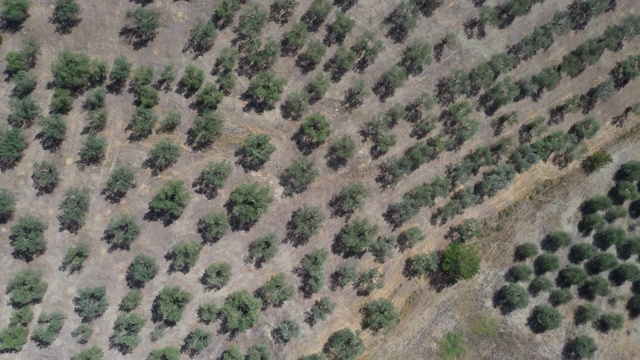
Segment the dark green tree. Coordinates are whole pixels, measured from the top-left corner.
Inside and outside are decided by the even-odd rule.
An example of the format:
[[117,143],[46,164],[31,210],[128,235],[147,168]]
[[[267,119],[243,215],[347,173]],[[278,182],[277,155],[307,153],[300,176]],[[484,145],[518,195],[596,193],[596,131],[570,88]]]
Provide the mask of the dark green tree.
[[333,301],[327,296],[325,296],[315,301],[312,307],[309,312],[309,319],[311,324],[315,324],[317,321],[321,321],[325,320],[328,316],[332,314],[335,309],[337,304]]
[[249,229],[254,225],[267,210],[268,206],[273,200],[269,192],[269,188],[256,183],[241,184],[231,192],[227,205],[231,225],[235,229]]
[[180,352],[178,348],[171,346],[153,350],[148,354],[147,360],[180,360]]
[[0,188],[0,223],[5,223],[12,218],[15,211],[15,204],[16,202],[14,196],[8,191],[6,189]]
[[122,299],[119,305],[119,311],[130,312],[134,310],[139,306],[141,302],[143,297],[143,292],[139,289],[130,289],[125,295]]
[[197,227],[198,232],[201,236],[204,242],[209,243],[214,243],[226,234],[230,226],[228,221],[227,216],[224,212],[219,212],[215,213],[211,212],[204,215],[199,219]]
[[77,233],[80,227],[84,225],[90,202],[87,190],[75,188],[68,188],[64,193],[64,199],[59,206],[61,213],[58,217],[61,230],[66,230],[72,233]]
[[231,266],[227,263],[214,263],[206,268],[206,269],[200,280],[206,290],[210,290],[214,289],[218,290],[225,286],[229,281],[231,277]]
[[183,351],[187,353],[192,357],[200,353],[206,349],[209,345],[212,337],[211,333],[200,328],[196,328],[196,329],[190,332],[185,339],[182,347]]
[[3,0],[0,9],[1,17],[7,26],[14,29],[19,29],[24,21],[30,16],[29,13],[30,4],[29,0]]
[[51,102],[49,109],[51,114],[67,114],[73,107],[74,98],[72,97],[71,92],[67,89],[56,88],[52,97]]
[[139,140],[148,137],[152,132],[153,128],[157,121],[157,116],[155,112],[151,109],[140,107],[136,107],[133,112],[131,118],[130,122],[127,129],[131,131],[131,139],[135,140]]
[[223,306],[220,311],[223,322],[223,329],[232,333],[241,333],[256,325],[260,318],[260,310],[263,305],[262,301],[258,298],[254,297],[245,290],[233,292],[227,297]]
[[104,158],[107,146],[106,139],[103,137],[97,137],[93,134],[89,134],[87,138],[83,143],[80,152],[80,158],[79,162],[81,166],[96,165],[100,163]]
[[381,297],[380,299],[372,300],[366,303],[364,307],[359,312],[364,316],[361,323],[362,329],[369,329],[375,332],[388,329],[397,323],[400,317],[400,311],[396,309],[392,302]]
[[132,352],[140,343],[139,333],[146,323],[146,319],[140,315],[133,313],[129,314],[120,314],[114,323],[113,332],[109,339],[110,341],[110,345],[120,351],[123,355]]
[[269,161],[270,156],[275,152],[276,148],[270,141],[271,139],[269,135],[265,134],[258,134],[256,135],[252,135],[246,138],[244,143],[239,151],[241,157],[240,162],[243,167],[247,170],[259,170],[265,163]]
[[289,167],[284,170],[280,177],[280,184],[285,188],[284,193],[286,196],[290,196],[304,192],[311,183],[316,179],[320,172],[316,169],[314,160],[310,160],[306,157],[302,156],[295,159]]
[[344,328],[337,331],[330,335],[323,348],[323,352],[327,355],[328,359],[335,360],[352,360],[364,352],[365,348],[364,343],[360,336],[360,332],[358,331],[353,332],[350,328]]
[[249,245],[249,259],[254,263],[257,268],[260,268],[263,264],[271,259],[276,253],[278,249],[277,244],[278,241],[275,233],[271,233],[260,237],[251,243]]
[[611,293],[606,279],[600,276],[593,276],[586,280],[584,284],[577,290],[581,298],[591,301],[595,300],[597,296],[607,296]]
[[72,360],[102,360],[104,355],[103,350],[97,346],[93,346],[87,349],[83,350],[82,350],[75,354],[71,359]]
[[92,288],[88,287],[79,289],[77,294],[73,301],[75,307],[74,310],[81,318],[83,322],[89,322],[102,316],[109,306],[109,302],[107,298],[105,286]]
[[215,25],[211,20],[205,21],[200,19],[190,31],[188,41],[186,47],[194,52],[196,56],[200,56],[211,49],[217,36]]
[[280,96],[287,82],[285,78],[278,77],[273,71],[261,71],[252,77],[246,94],[251,101],[253,107],[260,111],[272,108],[275,102],[280,101]]
[[530,297],[528,293],[524,288],[517,284],[506,284],[495,295],[494,302],[495,306],[499,307],[503,314],[507,314],[517,309],[524,309],[529,303]]
[[423,70],[423,66],[431,64],[432,60],[432,53],[431,46],[425,38],[417,38],[413,43],[404,50],[400,64],[406,71],[407,75],[419,75]]
[[359,273],[358,277],[354,285],[357,295],[364,296],[368,296],[373,291],[384,287],[385,276],[384,272],[380,272],[377,268],[373,268]]
[[594,356],[598,349],[594,339],[587,335],[580,335],[575,337],[568,340],[564,347],[563,352],[568,358],[573,359],[590,359]]
[[189,195],[184,186],[183,181],[177,180],[168,180],[164,187],[160,188],[152,200],[149,205],[149,209],[154,217],[159,219],[161,218],[168,223],[179,218],[184,210],[189,201]]
[[41,272],[28,269],[19,272],[10,280],[7,286],[6,291],[9,295],[11,303],[14,307],[20,308],[32,304],[39,303],[46,292],[48,285],[41,280],[42,276]]
[[118,164],[110,175],[105,186],[104,192],[111,201],[118,201],[125,196],[128,191],[135,186],[136,175],[134,170],[130,167],[122,164]]
[[70,274],[81,270],[85,261],[88,257],[89,253],[89,249],[85,244],[82,244],[74,246],[70,246],[63,258],[61,268],[63,270],[69,270]]
[[180,147],[171,139],[161,139],[149,150],[147,162],[156,174],[165,170],[176,162],[180,155],[181,151]]
[[480,258],[477,250],[472,244],[463,244],[456,242],[450,244],[444,251],[442,257],[441,266],[444,272],[456,279],[470,279],[478,273],[480,268]]
[[532,330],[537,333],[540,333],[558,328],[562,324],[563,317],[558,310],[551,306],[546,304],[536,306],[534,309],[533,309],[529,318],[528,323]]
[[387,36],[391,38],[394,42],[399,43],[403,42],[407,37],[410,31],[412,31],[416,26],[420,10],[413,2],[405,1],[401,1],[394,9],[391,13],[384,21],[390,26]]
[[312,0],[312,1],[304,15],[302,17],[302,21],[306,23],[310,31],[316,32],[323,22],[324,22],[331,11],[332,7],[328,0]]
[[331,84],[329,77],[324,74],[323,72],[319,72],[315,77],[310,80],[306,87],[306,91],[310,94],[310,102],[313,103],[323,98],[329,88]]
[[335,43],[342,44],[346,36],[352,31],[355,26],[355,21],[343,12],[339,11],[336,13],[336,17],[333,23],[327,26],[327,33],[325,38],[325,42],[330,45]]
[[297,0],[276,0],[271,6],[269,19],[281,25],[287,23],[289,19],[293,14],[299,3]]
[[219,312],[217,306],[212,303],[207,303],[200,306],[197,311],[198,315],[199,321],[204,323],[209,324],[215,321],[218,317]]
[[65,139],[67,131],[67,122],[65,118],[58,114],[53,114],[39,119],[39,124],[42,128],[39,134],[40,140],[43,148],[52,151],[56,151]]
[[203,70],[192,65],[187,65],[184,72],[183,76],[179,79],[179,85],[184,91],[187,95],[195,93],[203,84],[205,75]]
[[21,129],[13,128],[0,128],[0,169],[5,170],[13,167],[18,162],[27,146],[27,140],[25,134]]
[[290,220],[287,224],[287,239],[292,242],[294,246],[298,246],[306,244],[312,236],[317,235],[322,223],[326,218],[326,217],[320,208],[303,204],[301,207],[294,211]]
[[296,338],[300,336],[301,332],[300,326],[295,320],[291,319],[286,319],[281,322],[272,332],[272,336],[276,342],[281,343],[287,343]]
[[177,243],[172,246],[171,250],[167,256],[171,261],[170,269],[173,271],[179,271],[183,273],[188,273],[190,270],[196,263],[199,257],[199,254],[202,249],[202,245],[194,241],[184,242]]
[[174,287],[166,287],[162,289],[153,302],[152,311],[154,322],[163,322],[168,325],[173,326],[181,319],[184,309],[193,297],[190,293],[182,290],[178,285]]
[[126,11],[125,18],[128,24],[128,34],[134,39],[134,48],[138,48],[146,46],[146,44],[154,39],[157,34],[158,29],[161,25],[161,17],[159,11],[142,7]]
[[297,57],[296,65],[302,69],[304,73],[314,70],[319,63],[326,52],[326,47],[321,41],[314,39],[310,39],[307,43],[305,48],[303,52]]
[[111,246],[111,249],[118,249],[129,250],[131,245],[138,237],[140,233],[140,226],[134,216],[126,214],[124,214],[116,218],[112,218],[106,228],[103,237],[107,243]]
[[367,219],[355,219],[348,224],[345,225],[334,241],[333,247],[334,252],[341,253],[346,256],[361,254],[368,250],[369,246],[373,244],[377,237],[378,230],[378,226],[374,224],[370,224]]
[[422,230],[418,227],[414,226],[400,233],[398,237],[398,243],[402,249],[408,249],[412,248],[419,243],[426,240],[426,236]]
[[338,216],[349,216],[357,210],[361,210],[363,208],[365,200],[370,194],[369,190],[366,188],[362,182],[351,182],[341,189],[339,193],[335,195],[330,204],[333,209],[334,214]]
[[45,252],[47,243],[44,237],[44,232],[48,226],[39,218],[32,216],[25,216],[19,218],[16,224],[11,227],[11,234],[9,237],[11,245],[13,248],[13,256],[28,262],[41,255]]
[[353,67],[357,59],[355,52],[348,48],[344,46],[340,46],[336,51],[332,57],[325,63],[324,70],[331,74],[331,79],[336,82],[340,80],[345,73]]
[[233,168],[228,161],[221,161],[217,162],[210,162],[204,167],[199,176],[194,182],[193,186],[196,187],[196,192],[202,193],[209,199],[213,199],[217,194],[218,190],[225,186],[228,177],[231,173]]
[[[34,163],[34,170],[31,178],[34,183],[34,187],[39,193],[46,193],[48,194],[52,192],[60,181],[60,173],[55,163],[44,161]],[[8,213],[5,211],[0,211],[0,218],[7,218]],[[6,201],[0,200],[0,204],[5,204]],[[5,197],[0,197],[1,199]]]
[[284,273],[280,272],[270,277],[261,287],[256,290],[256,295],[263,301],[261,301],[263,309],[269,306],[279,307],[283,305],[285,301],[291,300],[295,295],[295,288],[287,282]]
[[11,82],[14,86],[12,93],[15,96],[19,98],[23,98],[31,93],[35,88],[37,84],[37,80],[35,76],[25,71],[19,71],[11,78]]

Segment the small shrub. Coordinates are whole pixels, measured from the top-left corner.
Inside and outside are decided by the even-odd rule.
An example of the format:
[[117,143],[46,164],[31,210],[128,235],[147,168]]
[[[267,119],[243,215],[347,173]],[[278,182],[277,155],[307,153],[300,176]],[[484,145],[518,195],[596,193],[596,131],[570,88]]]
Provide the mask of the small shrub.
[[182,242],[174,244],[172,247],[168,257],[172,261],[170,268],[173,271],[179,271],[183,273],[188,273],[198,260],[200,251],[201,251],[203,246],[194,241],[189,242]]
[[277,343],[287,343],[301,335],[300,325],[296,321],[291,319],[287,319],[282,321],[273,331],[273,336]]
[[125,312],[130,312],[136,309],[140,304],[142,300],[143,295],[141,289],[130,289],[125,295],[122,299],[118,309]]
[[229,281],[231,277],[231,266],[227,263],[215,263],[206,268],[206,269],[200,280],[206,290],[210,290],[214,289],[218,290],[225,286]]
[[153,279],[157,275],[159,268],[154,259],[148,256],[139,253],[134,259],[127,269],[126,277],[129,287],[136,288],[140,288],[144,287],[146,283]]

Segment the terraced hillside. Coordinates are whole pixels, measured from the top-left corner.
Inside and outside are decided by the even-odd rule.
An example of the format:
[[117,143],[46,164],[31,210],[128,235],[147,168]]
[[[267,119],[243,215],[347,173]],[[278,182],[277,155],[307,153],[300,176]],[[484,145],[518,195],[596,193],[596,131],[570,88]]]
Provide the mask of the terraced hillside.
[[0,302],[0,359],[141,359],[293,359],[572,358],[631,359],[640,357],[637,335],[640,281],[638,235],[640,86],[640,5],[631,0],[386,1],[346,0],[111,0],[0,0],[4,80],[0,85],[0,287],[7,289]]

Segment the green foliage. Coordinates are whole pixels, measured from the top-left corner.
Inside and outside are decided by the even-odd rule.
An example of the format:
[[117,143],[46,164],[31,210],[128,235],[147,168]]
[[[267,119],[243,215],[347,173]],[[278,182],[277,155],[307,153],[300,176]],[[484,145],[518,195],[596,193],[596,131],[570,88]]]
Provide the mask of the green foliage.
[[246,357],[245,355],[245,360],[271,360],[272,355],[268,347],[264,345],[252,345],[248,350]]
[[373,290],[380,289],[384,286],[385,276],[384,272],[380,272],[377,268],[369,268],[371,269],[359,273],[357,280],[354,285],[356,289],[358,295],[364,296],[368,296]]
[[0,188],[0,223],[4,223],[11,219],[15,211],[15,199],[13,195],[8,191],[6,189]]
[[83,166],[95,164],[99,164],[105,156],[107,145],[106,139],[103,137],[97,137],[93,134],[89,134],[89,136],[83,142],[82,147],[80,151],[80,162]]
[[279,307],[283,305],[285,301],[291,300],[295,294],[295,290],[293,286],[287,283],[284,273],[281,272],[269,278],[255,293],[262,299],[261,303],[264,309],[270,305],[275,307]]
[[35,76],[23,70],[16,73],[11,79],[11,83],[14,84],[13,95],[19,98],[23,98],[32,92],[35,88],[37,84],[37,80]]
[[564,352],[568,358],[575,359],[589,359],[593,358],[598,349],[594,339],[587,335],[579,335],[575,337],[568,340],[564,348]]
[[614,254],[608,253],[598,253],[593,256],[590,260],[585,263],[585,267],[590,274],[598,274],[604,271],[610,270],[614,268],[619,264]]
[[338,194],[332,199],[330,204],[335,214],[339,216],[349,216],[357,210],[361,210],[363,208],[365,200],[370,194],[369,190],[364,185],[362,182],[350,182],[349,184],[342,188]]
[[542,240],[541,245],[542,249],[548,252],[555,252],[562,247],[568,247],[571,243],[571,239],[572,239],[570,234],[564,231],[556,231],[549,234]]
[[265,163],[269,161],[271,155],[275,152],[276,148],[270,141],[271,139],[269,135],[265,134],[258,134],[256,135],[252,135],[246,138],[244,143],[239,151],[241,155],[240,164],[247,170],[257,170],[263,167]]
[[171,346],[153,350],[149,354],[146,360],[180,360],[180,352],[178,348]]
[[282,114],[284,118],[290,118],[293,120],[297,120],[308,111],[309,106],[310,94],[303,90],[301,91],[295,91],[290,94],[287,99],[283,102],[281,106]]
[[450,244],[443,252],[441,264],[443,271],[456,279],[470,279],[478,273],[480,268],[480,258],[477,250],[472,244],[463,244],[456,242]]
[[323,98],[329,88],[331,84],[330,80],[323,72],[319,72],[317,75],[310,80],[305,89],[310,95],[310,102],[313,103]]
[[635,182],[640,181],[640,161],[629,161],[629,162],[622,164],[618,169],[615,174],[614,179],[617,181],[628,181]]
[[[618,226],[608,226],[603,229],[596,232],[593,237],[593,244],[603,251],[605,251],[613,245],[617,245],[621,244],[625,241],[626,237],[626,233],[624,229]],[[635,183],[633,186],[635,187]]]
[[18,325],[27,327],[33,319],[34,314],[30,307],[24,307],[14,310],[11,316],[9,326],[14,326]]
[[174,287],[166,287],[161,290],[154,300],[152,309],[153,319],[154,322],[158,322],[162,321],[169,326],[175,325],[182,317],[184,309],[193,297],[189,292],[184,291],[178,286]]
[[41,313],[41,314],[38,320],[38,326],[34,330],[31,337],[39,346],[46,347],[51,344],[59,333],[63,326],[66,318],[65,314],[59,311],[54,311],[50,313]]
[[316,323],[317,321],[321,321],[326,320],[327,316],[331,315],[337,306],[338,305],[327,296],[325,296],[315,301],[312,307],[309,312],[312,324]]
[[12,305],[19,308],[28,305],[38,303],[41,301],[48,287],[47,283],[41,281],[42,274],[38,271],[27,269],[16,274],[9,282],[6,290],[9,295]]
[[257,3],[252,3],[245,8],[240,16],[237,31],[238,35],[241,39],[248,40],[258,38],[262,30],[268,19],[268,14],[261,4]]
[[181,216],[184,209],[189,201],[189,195],[184,186],[183,181],[179,180],[170,180],[161,188],[160,188],[152,200],[149,205],[149,209],[154,216],[165,219],[165,222],[171,222],[177,219]]
[[583,215],[583,217],[578,224],[578,228],[583,236],[589,236],[594,230],[599,231],[604,229],[607,224],[606,220],[601,215],[596,213],[589,214]]
[[390,25],[388,35],[394,42],[399,43],[403,42],[411,31],[416,27],[420,9],[413,2],[405,1],[401,1],[394,9],[391,13],[384,21]]
[[212,337],[211,333],[200,328],[197,328],[188,334],[184,341],[183,348],[184,351],[190,354],[190,357],[194,357],[195,355],[199,354],[206,349],[209,345]]
[[345,73],[353,67],[357,59],[356,54],[350,49],[344,46],[340,46],[336,51],[332,57],[328,60],[324,67],[324,70],[330,73],[332,81],[339,81]]
[[241,352],[239,348],[235,345],[232,345],[223,352],[220,359],[223,360],[244,360],[244,357]]
[[516,247],[516,249],[514,253],[514,258],[519,261],[523,261],[527,259],[528,258],[536,256],[538,253],[538,246],[533,243],[529,242],[520,245]]
[[355,21],[349,17],[343,12],[338,11],[340,12],[336,12],[336,18],[333,23],[327,26],[327,33],[325,41],[329,44],[337,43],[342,44],[346,36],[352,31],[355,26]]
[[141,107],[146,108],[151,108],[159,103],[159,92],[153,87],[149,85],[143,85],[136,88],[136,104]]
[[357,278],[357,267],[352,264],[348,264],[342,266],[332,274],[332,278],[333,286],[343,288],[353,281]]
[[546,253],[538,256],[534,261],[534,267],[536,275],[541,275],[547,272],[553,272],[559,269],[559,260],[557,256],[553,254],[546,254]]
[[106,295],[106,289],[103,285],[102,287],[86,287],[79,289],[77,294],[73,301],[75,307],[74,309],[77,314],[82,318],[83,322],[89,322],[96,319],[104,314],[109,305],[109,302]]
[[515,310],[525,308],[529,303],[530,297],[528,292],[521,286],[517,284],[506,284],[496,294],[494,300],[495,306],[499,307],[504,315]]
[[120,351],[124,355],[129,353],[138,346],[140,342],[139,334],[147,320],[140,315],[133,313],[129,314],[120,314],[116,320],[113,329],[113,333],[109,339],[110,341],[110,345]]
[[636,295],[631,297],[628,301],[626,305],[626,309],[628,310],[629,314],[630,317],[635,319],[636,318],[640,315],[640,295]]
[[420,74],[423,70],[423,66],[431,64],[432,60],[432,50],[430,45],[425,38],[420,37],[414,40],[412,44],[405,48],[402,58],[400,62],[401,66],[404,67],[407,73],[414,76]]
[[528,291],[534,296],[536,296],[541,292],[546,292],[550,291],[553,287],[553,284],[547,277],[543,276],[539,276],[535,278],[534,278],[529,285]]
[[262,308],[263,304],[261,300],[252,296],[245,290],[233,292],[227,297],[223,306],[220,311],[223,322],[223,329],[233,333],[241,333],[256,325],[260,318],[260,309]]
[[174,271],[179,271],[186,274],[195,264],[199,258],[199,254],[203,246],[194,241],[189,242],[181,242],[173,245],[168,256],[172,261],[170,268]]
[[584,304],[586,305],[581,305],[576,308],[574,315],[574,321],[576,325],[580,325],[589,322],[594,322],[598,317],[599,313],[599,309],[595,305],[589,304]]
[[523,281],[525,282],[530,280],[533,273],[533,269],[529,266],[525,264],[516,264],[510,268],[507,272],[506,277],[508,281],[512,282],[516,282]]
[[363,316],[361,324],[363,329],[369,329],[375,332],[388,329],[397,323],[400,317],[400,313],[389,300],[382,298],[374,300],[372,300],[366,303],[364,307],[359,311]]
[[84,323],[82,324],[81,324],[77,327],[71,332],[72,337],[76,338],[76,341],[80,344],[85,344],[89,342],[93,333],[93,327],[89,324]]
[[405,263],[405,268],[404,272],[405,276],[410,277],[419,277],[424,275],[430,272],[434,272],[438,270],[440,263],[440,257],[437,252],[433,252],[428,254],[426,253],[421,254],[417,254],[413,256],[408,258]]
[[359,78],[345,93],[345,97],[342,103],[350,109],[355,108],[363,104],[364,99],[370,95],[370,91],[366,82],[363,78]]
[[613,201],[614,203],[619,205],[623,204],[626,200],[636,200],[640,197],[637,186],[634,182],[626,181],[620,181],[609,191],[608,195]]
[[342,230],[336,238],[333,246],[334,252],[341,253],[346,256],[355,255],[364,253],[377,238],[378,228],[377,224],[370,224],[368,220],[359,218],[353,220],[348,224],[344,226]]
[[162,172],[175,163],[181,154],[181,148],[172,140],[168,138],[159,141],[148,151],[148,162],[150,167],[156,172]]
[[285,169],[280,178],[280,183],[284,188],[284,194],[290,196],[304,192],[307,188],[317,177],[319,173],[315,166],[315,161],[303,156],[293,159],[292,165]]
[[222,29],[231,23],[237,11],[239,10],[241,3],[233,0],[222,0],[215,8],[214,18],[218,29]]
[[311,294],[319,292],[324,286],[325,282],[323,268],[329,254],[325,249],[315,249],[304,256],[300,263],[300,266],[298,270],[298,274],[301,278],[301,284],[300,289],[308,298]]
[[163,68],[159,75],[158,84],[161,87],[163,87],[168,90],[171,86],[176,77],[176,71],[173,65],[169,64]]
[[253,106],[260,110],[263,109],[268,109],[273,107],[274,103],[280,100],[280,95],[283,91],[287,81],[285,78],[278,77],[273,71],[268,70],[264,70],[259,72],[251,78],[247,95],[251,100]]
[[140,65],[133,73],[130,86],[134,90],[142,86],[151,85],[153,81],[154,77],[154,68],[150,66],[146,65]]
[[158,120],[155,112],[151,109],[144,108],[140,107],[136,107],[133,112],[127,130],[131,131],[131,139],[135,140],[139,140],[148,137],[152,132],[154,126]]
[[88,257],[89,253],[89,249],[85,244],[82,244],[74,246],[70,246],[63,258],[62,262],[61,269],[65,270],[69,270],[71,274],[78,271],[82,269],[84,263]]
[[419,227],[415,226],[401,232],[398,237],[398,243],[402,249],[407,249],[412,248],[417,244],[426,240],[426,236],[422,230]]
[[307,29],[307,25],[300,22],[298,22],[293,24],[290,30],[283,35],[282,43],[286,54],[293,54],[303,46],[307,41],[309,37],[309,33]]
[[64,193],[64,199],[59,206],[61,213],[58,217],[60,224],[60,229],[67,230],[72,233],[76,233],[84,224],[86,219],[86,215],[88,211],[90,202],[87,190],[75,188],[67,188]]
[[269,192],[269,188],[256,183],[247,183],[237,186],[231,193],[227,205],[231,224],[234,229],[249,229],[254,225],[267,210],[268,206],[273,200]]
[[140,304],[142,300],[143,296],[142,290],[135,288],[137,289],[132,289],[128,291],[122,299],[119,307],[119,311],[130,312],[136,309]]
[[556,284],[561,287],[565,287],[567,288],[573,285],[582,286],[587,279],[588,275],[583,267],[575,265],[569,265],[564,268],[560,270],[556,279]]
[[114,64],[110,73],[109,74],[109,78],[113,86],[114,86],[118,89],[121,88],[128,79],[131,72],[132,66],[131,62],[123,55],[119,55],[114,61]]
[[620,330],[624,323],[624,318],[622,314],[614,313],[606,313],[601,315],[597,322],[598,327],[601,331],[606,333],[612,330]]
[[212,303],[207,303],[200,306],[197,311],[199,320],[205,324],[209,324],[217,319],[218,315],[218,309],[216,305]]
[[270,260],[276,253],[278,249],[277,244],[277,238],[274,232],[260,237],[251,243],[249,245],[249,259],[253,262],[257,268],[261,267],[264,263]]
[[0,128],[0,169],[5,170],[13,167],[18,162],[27,146],[27,140],[25,134],[21,129],[11,128]]
[[85,88],[101,84],[106,80],[107,74],[107,67],[106,63],[97,60],[93,60],[87,55],[83,53],[73,53],[65,51],[58,54],[58,59],[50,65],[54,78],[53,82],[56,87],[69,90],[73,92],[80,91]]
[[533,309],[529,318],[529,325],[534,332],[540,333],[558,328],[561,324],[564,318],[563,317],[558,310],[551,306],[546,304],[542,304],[537,306]]
[[117,201],[126,195],[126,194],[131,188],[135,186],[136,175],[133,169],[126,165],[118,164],[108,178],[104,191],[110,200]]
[[204,242],[213,243],[220,239],[228,230],[230,226],[227,218],[226,214],[222,212],[216,213],[208,213],[199,219],[198,224],[198,231],[202,237]]
[[88,111],[85,119],[86,125],[83,131],[93,134],[102,131],[106,126],[107,121],[108,117],[108,111],[104,108]]
[[581,205],[581,209],[584,214],[591,214],[609,209],[613,204],[612,200],[606,196],[596,196],[587,200]]
[[15,326],[10,326],[1,330],[0,331],[0,352],[4,353],[11,352],[19,352],[27,340],[29,331],[28,328],[20,325]]
[[463,334],[461,330],[456,329],[447,333],[446,333],[444,337],[439,341],[438,346],[440,352],[440,356],[445,360],[460,359],[465,355],[466,351],[464,344]]
[[196,192],[204,194],[208,199],[212,199],[216,196],[219,189],[223,188],[227,180],[233,169],[231,165],[228,161],[223,160],[218,162],[210,162],[204,167],[199,176],[194,183],[194,187],[196,187]]
[[202,149],[208,147],[220,137],[223,127],[223,121],[221,115],[213,111],[206,111],[196,116],[196,117],[188,133],[188,143],[196,150]]
[[311,31],[315,32],[326,19],[331,11],[332,7],[328,0],[313,0],[302,17],[302,21],[306,23]]
[[214,263],[206,268],[206,269],[200,280],[206,290],[214,289],[218,290],[225,286],[229,281],[231,277],[231,266],[227,263]]
[[99,87],[88,91],[83,105],[85,109],[90,110],[94,110],[105,107],[106,89],[103,87]]
[[365,348],[364,343],[360,336],[360,332],[358,331],[353,332],[350,328],[344,328],[331,334],[328,339],[323,348],[323,352],[327,355],[328,359],[335,360],[352,360],[364,352]]
[[[36,118],[40,117],[41,109],[31,97],[27,96],[20,99],[13,99],[9,102],[12,112],[7,119],[7,122],[12,126],[18,128],[27,128],[31,126]],[[17,76],[13,78],[16,79]]]
[[32,216],[25,216],[19,218],[16,224],[11,227],[11,234],[9,237],[11,245],[13,248],[13,256],[28,262],[41,255],[45,252],[47,243],[44,237],[44,231],[46,230],[47,226],[40,218]]
[[136,39],[134,43],[134,48],[140,47],[145,45],[155,37],[157,33],[157,29],[161,26],[161,21],[160,12],[156,10],[139,7],[141,8],[131,9],[126,12],[125,18],[128,22],[129,30]]
[[609,289],[607,280],[600,276],[593,276],[586,280],[583,286],[581,286],[578,290],[580,297],[591,301],[595,300],[596,296],[606,296],[610,294],[610,289]]
[[612,282],[617,285],[622,285],[626,281],[632,282],[640,280],[640,268],[634,264],[630,263],[623,263],[611,271],[609,277]]
[[160,132],[169,133],[173,132],[181,123],[182,115],[180,111],[176,110],[170,110],[167,114],[165,118],[160,122],[159,129]]
[[296,246],[305,245],[311,237],[317,234],[322,223],[326,218],[326,217],[320,208],[304,204],[293,213],[291,219],[287,224],[287,238]]
[[270,20],[275,22],[281,24],[287,23],[289,19],[293,14],[299,3],[297,0],[275,0],[273,4],[271,5]]
[[195,98],[196,100],[194,104],[198,107],[199,111],[211,111],[216,109],[224,97],[223,93],[219,91],[216,85],[210,82],[208,82],[196,93]]
[[337,168],[345,165],[348,160],[352,158],[355,154],[355,144],[352,138],[347,135],[343,135],[330,146],[328,153],[329,159],[328,164],[333,168]]
[[71,359],[72,360],[102,360],[104,355],[103,350],[100,348],[96,346],[92,346],[92,347],[81,351],[75,354]]
[[281,343],[287,343],[301,335],[301,331],[300,326],[295,320],[291,319],[286,319],[281,322],[273,331],[273,336],[276,342]]
[[567,289],[556,289],[552,291],[551,292],[549,296],[549,303],[557,307],[557,306],[566,304],[573,300],[573,296],[569,290]]
[[[309,72],[313,70],[320,62],[322,58],[326,52],[326,47],[321,41],[314,39],[310,39],[307,43],[305,48],[303,52],[297,57],[296,65],[301,68],[305,72]],[[316,75],[320,76],[321,74]]]
[[67,114],[73,107],[74,98],[73,97],[68,89],[64,89],[56,88],[52,97],[50,107],[50,114]]
[[67,122],[65,118],[58,114],[53,114],[46,117],[40,118],[39,123],[42,129],[39,135],[41,143],[44,149],[56,151],[64,140],[67,132]]
[[394,95],[396,89],[403,85],[407,75],[405,68],[395,65],[386,72],[382,74],[374,90],[378,95],[380,99],[385,99],[389,97]]
[[3,0],[0,9],[1,17],[8,27],[15,28],[20,28],[22,24],[29,16],[29,12],[30,4],[29,0]]
[[187,94],[194,93],[201,87],[204,81],[204,70],[188,64],[183,75],[179,81],[179,85],[184,88],[184,89]]
[[199,19],[194,27],[190,30],[189,35],[187,46],[189,48],[197,55],[195,56],[201,55],[205,53],[211,49],[217,36],[215,25],[211,20],[205,21]]

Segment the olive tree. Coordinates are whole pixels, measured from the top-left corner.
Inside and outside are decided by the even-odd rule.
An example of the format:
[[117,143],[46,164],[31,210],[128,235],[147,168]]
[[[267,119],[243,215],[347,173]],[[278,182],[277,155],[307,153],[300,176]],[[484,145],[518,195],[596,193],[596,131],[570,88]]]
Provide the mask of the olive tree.
[[235,229],[249,229],[254,225],[267,210],[268,206],[273,200],[269,192],[269,188],[256,183],[241,184],[231,192],[227,205],[231,225]]
[[153,217],[157,219],[163,219],[166,223],[170,223],[180,217],[189,201],[189,195],[184,186],[183,181],[177,180],[170,180],[161,188],[160,188],[149,204],[149,209]]
[[193,186],[196,187],[196,192],[204,194],[209,199],[213,199],[217,194],[218,190],[222,188],[226,183],[227,179],[231,173],[233,169],[229,162],[224,160],[217,162],[210,162],[205,166],[196,180],[194,181]]
[[80,227],[84,225],[89,207],[90,200],[89,195],[87,190],[75,188],[68,188],[64,193],[64,199],[59,206],[61,213],[58,217],[61,230],[66,230],[72,233],[77,233]]
[[265,163],[269,161],[271,155],[275,152],[276,148],[271,142],[270,136],[266,134],[259,134],[255,135],[252,135],[246,138],[244,143],[239,151],[241,158],[239,161],[245,170],[258,170],[263,167]]
[[312,182],[316,179],[320,172],[316,168],[315,161],[303,156],[294,159],[291,165],[284,170],[280,177],[280,183],[284,188],[284,193],[286,196],[290,196],[304,192]]
[[11,233],[9,237],[10,243],[13,248],[13,256],[28,262],[41,255],[45,252],[47,243],[44,237],[44,232],[48,226],[39,218],[34,216],[25,216],[19,218],[16,224],[11,227]]

